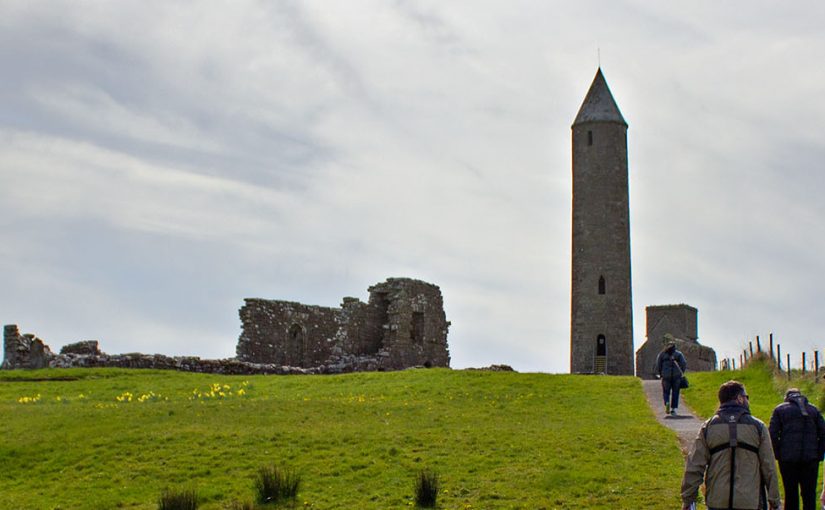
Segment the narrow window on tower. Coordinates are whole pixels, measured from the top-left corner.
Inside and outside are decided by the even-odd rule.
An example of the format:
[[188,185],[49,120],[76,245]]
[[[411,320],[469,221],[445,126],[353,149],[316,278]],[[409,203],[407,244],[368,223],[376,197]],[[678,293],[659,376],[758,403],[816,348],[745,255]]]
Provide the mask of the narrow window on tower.
[[593,145],[593,135],[592,131],[588,131],[587,133],[588,145],[591,146]]
[[600,276],[598,284],[598,292],[600,295],[604,295],[606,293],[605,289],[606,285],[605,284],[605,280],[603,276]]

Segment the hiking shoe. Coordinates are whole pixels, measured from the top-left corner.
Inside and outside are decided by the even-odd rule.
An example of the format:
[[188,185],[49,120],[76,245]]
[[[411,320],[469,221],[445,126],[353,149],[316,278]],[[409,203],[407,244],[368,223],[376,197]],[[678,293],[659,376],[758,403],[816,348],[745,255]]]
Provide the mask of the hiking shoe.
[[676,408],[674,408],[670,410],[670,414],[671,416],[675,416],[677,414],[676,412]]
[[671,410],[670,405],[671,404],[667,403],[665,405],[665,414],[671,414]]

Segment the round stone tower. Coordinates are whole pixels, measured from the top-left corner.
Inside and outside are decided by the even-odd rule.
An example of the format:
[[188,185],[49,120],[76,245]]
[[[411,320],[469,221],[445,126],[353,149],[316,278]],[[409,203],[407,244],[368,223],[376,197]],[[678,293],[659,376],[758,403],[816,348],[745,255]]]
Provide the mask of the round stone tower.
[[617,375],[634,375],[629,220],[629,198],[627,148],[627,125],[614,100],[602,73],[599,69],[572,126],[572,276],[571,299],[571,373],[603,373]]

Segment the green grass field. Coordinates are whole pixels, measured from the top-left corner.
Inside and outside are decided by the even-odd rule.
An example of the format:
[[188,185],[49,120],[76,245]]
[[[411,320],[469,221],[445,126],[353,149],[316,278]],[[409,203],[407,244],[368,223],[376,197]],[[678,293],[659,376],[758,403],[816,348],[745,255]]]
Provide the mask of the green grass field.
[[748,392],[752,414],[767,423],[775,406],[783,401],[785,392],[790,387],[797,387],[808,397],[811,403],[822,409],[823,399],[823,385],[815,381],[811,373],[804,375],[797,371],[792,372],[792,377],[789,382],[786,372],[775,372],[772,364],[766,361],[756,361],[743,370],[711,372],[694,372],[688,374],[691,385],[683,394],[688,405],[702,418],[712,417],[719,404],[717,394],[719,386],[728,380],[735,379],[744,384]]
[[262,466],[273,464],[296,469],[303,477],[296,508],[332,509],[411,508],[414,478],[422,468],[431,468],[441,475],[440,509],[546,509],[617,508],[676,509],[683,463],[675,435],[657,424],[636,378],[480,372],[434,369],[335,376],[269,376],[237,377],[153,371],[100,370],[0,371],[0,505],[3,509],[154,509],[163,488],[194,487],[203,499],[202,510],[227,508],[235,501],[252,501],[254,473]]

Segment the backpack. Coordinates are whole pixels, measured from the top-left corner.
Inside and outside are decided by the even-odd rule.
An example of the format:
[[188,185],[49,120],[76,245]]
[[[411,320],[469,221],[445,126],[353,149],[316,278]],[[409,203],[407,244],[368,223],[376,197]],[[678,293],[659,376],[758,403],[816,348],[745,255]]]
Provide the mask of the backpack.
[[[737,437],[738,432],[737,427],[743,415],[751,415],[743,409],[735,413],[729,414],[724,417],[718,413],[708,420],[702,428],[702,433],[706,443],[707,441],[707,428],[712,424],[727,423],[729,428],[729,442],[720,444],[708,450],[711,458],[716,454],[729,449],[731,450],[730,463],[730,480],[728,509],[732,510],[734,493],[736,468],[736,454],[739,449],[754,453],[759,455],[759,445],[755,446],[744,442],[740,442]],[[760,509],[767,509],[766,489],[763,482],[760,487]],[[749,424],[756,428],[761,441],[764,425],[756,420]]]

